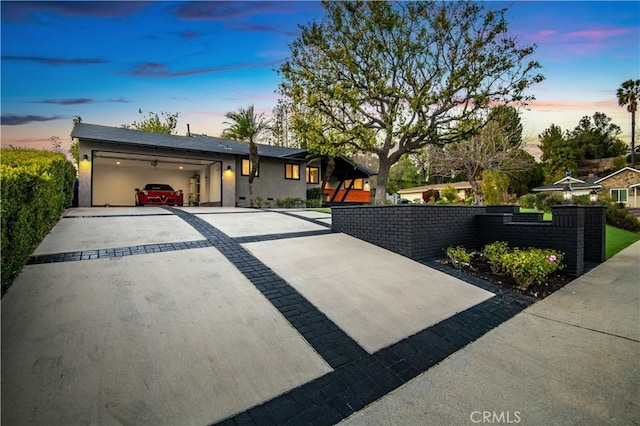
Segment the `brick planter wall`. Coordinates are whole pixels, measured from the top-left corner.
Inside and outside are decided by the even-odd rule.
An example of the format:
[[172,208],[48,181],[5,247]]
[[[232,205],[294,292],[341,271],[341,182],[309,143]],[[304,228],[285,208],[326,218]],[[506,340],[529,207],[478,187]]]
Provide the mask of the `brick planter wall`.
[[526,247],[549,248],[559,250],[565,254],[565,272],[574,275],[581,275],[584,271],[584,261],[601,262],[605,260],[605,208],[598,206],[556,206],[552,208],[553,222],[542,221],[542,213],[518,213],[518,206],[497,206],[395,205],[391,206],[366,206],[333,208],[332,214],[332,228],[416,260],[443,258],[447,247],[461,245],[468,249],[479,249],[486,244],[498,241],[505,241],[512,247]]
[[419,260],[442,257],[446,248],[452,245],[462,245],[466,247],[477,247],[478,243],[477,234],[476,217],[478,213],[484,212],[485,207],[433,205],[410,205],[341,207],[332,208],[332,230],[345,233],[411,258]]

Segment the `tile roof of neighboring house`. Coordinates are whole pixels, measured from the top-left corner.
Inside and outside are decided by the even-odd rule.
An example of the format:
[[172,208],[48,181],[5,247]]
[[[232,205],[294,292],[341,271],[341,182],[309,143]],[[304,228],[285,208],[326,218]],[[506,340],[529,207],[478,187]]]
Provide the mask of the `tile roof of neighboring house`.
[[625,167],[604,177],[596,180],[596,183],[599,183],[612,177],[622,172],[627,171],[631,171],[640,174],[640,170],[630,167]]
[[397,191],[399,194],[421,192],[424,192],[430,190],[438,190],[442,189],[447,186],[452,186],[456,189],[460,190],[461,189],[472,189],[471,185],[468,181],[459,182],[438,184],[433,184],[416,187],[410,188],[405,188]]
[[[164,148],[175,150],[208,153],[239,155],[247,156],[249,144],[221,138],[198,135],[186,136],[157,133],[84,123],[76,123],[71,133],[72,138],[96,141],[107,143],[145,147]],[[307,154],[306,150],[274,146],[261,144],[257,144],[259,156],[287,159],[304,160]]]

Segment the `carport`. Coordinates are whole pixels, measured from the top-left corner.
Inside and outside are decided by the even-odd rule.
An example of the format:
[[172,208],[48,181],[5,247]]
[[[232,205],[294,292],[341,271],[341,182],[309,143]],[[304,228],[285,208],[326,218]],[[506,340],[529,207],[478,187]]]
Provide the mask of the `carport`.
[[135,188],[140,188],[149,183],[161,183],[171,185],[174,189],[184,191],[184,205],[198,205],[202,202],[215,205],[221,205],[222,197],[222,160],[216,160],[192,158],[184,156],[170,156],[158,154],[153,155],[118,151],[96,150],[92,152],[92,185],[91,192],[92,196],[91,205],[96,206],[133,206]]

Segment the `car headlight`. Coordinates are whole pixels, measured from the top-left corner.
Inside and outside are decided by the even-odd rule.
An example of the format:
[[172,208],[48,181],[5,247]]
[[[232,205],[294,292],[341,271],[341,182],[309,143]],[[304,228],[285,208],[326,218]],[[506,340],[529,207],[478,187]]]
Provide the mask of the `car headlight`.
[[177,192],[176,190],[176,195],[182,195],[182,190],[178,190]]
[[148,195],[148,192],[145,190],[142,191],[143,195]]

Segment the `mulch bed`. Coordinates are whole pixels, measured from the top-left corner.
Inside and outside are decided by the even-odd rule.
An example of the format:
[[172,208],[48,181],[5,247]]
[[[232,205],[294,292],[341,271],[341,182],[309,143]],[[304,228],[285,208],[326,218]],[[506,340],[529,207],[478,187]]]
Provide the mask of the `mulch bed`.
[[[494,274],[489,264],[482,256],[477,255],[472,257],[471,265],[463,268],[464,272],[490,282],[494,284],[537,299],[542,299],[553,293],[575,279],[575,277],[560,273],[549,275],[544,282],[540,284],[535,283],[531,285],[525,290],[520,289],[513,278],[507,274]],[[451,266],[451,262],[447,260],[443,262]]]

